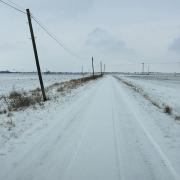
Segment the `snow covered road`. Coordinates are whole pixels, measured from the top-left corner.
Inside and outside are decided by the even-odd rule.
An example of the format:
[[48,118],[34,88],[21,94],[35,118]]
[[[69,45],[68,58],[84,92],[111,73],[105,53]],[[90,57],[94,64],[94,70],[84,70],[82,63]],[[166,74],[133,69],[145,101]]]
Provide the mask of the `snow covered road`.
[[47,133],[41,133],[36,140],[30,142],[30,144],[23,144],[17,148],[7,156],[0,156],[0,179],[5,180],[96,180],[180,180],[178,163],[175,158],[180,159],[179,153],[172,155],[171,151],[166,148],[165,138],[161,133],[160,129],[152,123],[152,127],[147,125],[153,116],[139,107],[132,99],[133,97],[127,92],[125,87],[117,80],[110,76],[103,79],[95,83],[93,88],[89,91],[85,92],[82,97],[75,102],[67,109],[63,112],[58,112],[53,120],[54,124]]

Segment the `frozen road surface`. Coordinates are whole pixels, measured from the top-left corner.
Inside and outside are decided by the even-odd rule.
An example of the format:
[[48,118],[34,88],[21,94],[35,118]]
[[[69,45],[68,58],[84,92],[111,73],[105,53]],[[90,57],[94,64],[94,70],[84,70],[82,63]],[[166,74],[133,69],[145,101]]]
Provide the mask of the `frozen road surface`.
[[136,104],[132,94],[127,91],[126,87],[113,77],[105,77],[93,84],[93,88],[82,95],[77,101],[73,102],[69,108],[57,113],[52,120],[54,124],[47,132],[41,133],[24,144],[23,143],[7,156],[0,157],[0,179],[3,180],[180,180],[179,169],[177,160],[180,156],[174,158],[175,155],[166,149],[165,139],[158,127],[150,121],[161,113],[154,110],[154,114],[146,112],[145,110]]

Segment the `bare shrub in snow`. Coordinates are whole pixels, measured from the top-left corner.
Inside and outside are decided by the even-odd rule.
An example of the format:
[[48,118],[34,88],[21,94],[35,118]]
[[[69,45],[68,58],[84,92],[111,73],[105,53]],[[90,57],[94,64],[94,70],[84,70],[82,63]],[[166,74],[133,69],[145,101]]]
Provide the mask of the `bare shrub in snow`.
[[12,91],[9,95],[9,96],[5,98],[7,100],[5,100],[7,104],[9,112],[10,111],[21,109],[27,107],[28,107],[37,103],[40,103],[41,101],[41,96],[39,92],[38,91],[34,91],[32,94],[28,94],[25,92],[16,91]]
[[166,105],[164,108],[164,112],[168,114],[172,114],[172,108],[170,106]]
[[175,120],[180,120],[180,116],[176,115],[175,118]]

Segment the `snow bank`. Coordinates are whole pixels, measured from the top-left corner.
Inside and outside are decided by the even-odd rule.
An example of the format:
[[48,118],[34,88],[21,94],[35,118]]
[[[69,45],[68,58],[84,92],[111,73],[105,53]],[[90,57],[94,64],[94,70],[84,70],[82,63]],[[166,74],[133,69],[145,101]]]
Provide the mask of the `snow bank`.
[[172,74],[169,78],[166,74],[166,76],[142,76],[138,75],[140,76],[116,76],[122,81],[143,95],[146,99],[150,100],[153,104],[167,112],[171,113],[176,117],[174,118],[179,119],[180,115],[180,95],[179,91],[180,87],[180,80],[179,76],[172,76]]

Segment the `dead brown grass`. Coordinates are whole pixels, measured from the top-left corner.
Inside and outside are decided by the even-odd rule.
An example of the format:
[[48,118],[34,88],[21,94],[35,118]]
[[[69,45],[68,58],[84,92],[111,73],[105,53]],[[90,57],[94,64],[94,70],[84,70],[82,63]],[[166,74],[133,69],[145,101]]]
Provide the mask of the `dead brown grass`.
[[9,111],[14,111],[22,109],[26,107],[28,107],[32,105],[34,105],[38,103],[40,104],[40,103],[42,99],[41,95],[39,91],[35,91],[32,93],[28,94],[27,92],[23,92],[17,91],[13,90],[15,91],[10,92],[9,96],[5,97],[4,98],[7,105]]
[[[6,114],[7,112],[21,110],[26,108],[30,106],[33,106],[37,104],[41,105],[43,104],[42,101],[41,89],[39,88],[35,88],[37,89],[28,92],[22,91],[18,91],[12,90],[14,91],[10,92],[8,96],[2,96],[0,97],[0,101],[4,100],[3,101],[6,105],[7,108],[1,109],[0,110],[0,114]],[[60,94],[64,96],[66,93],[70,93],[72,89],[78,88],[78,87],[91,80],[95,80],[93,76],[88,76],[90,77],[86,77],[78,79],[74,79],[66,82],[56,83],[55,83],[50,86],[46,88],[46,92],[50,92],[56,89],[56,91],[62,93]],[[96,75],[95,78],[96,79],[103,76]],[[48,96],[47,99],[49,100]]]

